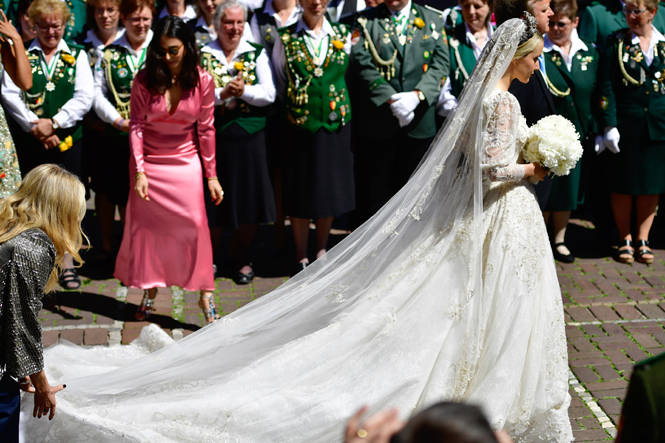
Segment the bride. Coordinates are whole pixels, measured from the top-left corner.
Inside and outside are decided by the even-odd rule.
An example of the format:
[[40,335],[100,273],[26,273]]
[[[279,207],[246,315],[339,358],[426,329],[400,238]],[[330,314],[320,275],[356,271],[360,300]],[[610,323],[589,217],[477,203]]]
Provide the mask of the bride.
[[129,347],[89,348],[60,344],[45,351],[47,376],[69,387],[59,394],[57,416],[51,423],[23,417],[25,441],[92,442],[332,442],[341,440],[345,422],[363,403],[371,404],[371,413],[394,405],[404,416],[443,399],[481,404],[495,429],[506,429],[517,442],[569,442],[572,438],[568,410],[567,358],[562,305],[555,267],[543,220],[527,176],[544,177],[545,171],[536,164],[523,164],[520,154],[528,131],[517,100],[507,90],[513,78],[526,83],[536,68],[544,43],[530,14],[527,19],[512,19],[501,25],[487,44],[461,96],[460,103],[407,185],[365,224],[318,261],[279,288],[200,331],[172,344],[158,328],[145,328],[140,339]]

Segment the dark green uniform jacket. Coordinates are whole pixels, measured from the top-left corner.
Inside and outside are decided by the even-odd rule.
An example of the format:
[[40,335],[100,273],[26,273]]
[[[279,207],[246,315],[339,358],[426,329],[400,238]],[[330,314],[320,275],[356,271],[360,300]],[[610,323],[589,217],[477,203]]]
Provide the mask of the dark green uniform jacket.
[[[401,46],[391,19],[391,13],[385,3],[361,13],[358,18],[352,41],[353,74],[357,77],[357,100],[353,101],[357,111],[354,125],[363,136],[379,140],[388,139],[404,129],[410,137],[421,139],[432,138],[436,133],[435,108],[441,87],[449,71],[449,52],[441,15],[417,4],[412,4],[408,24],[405,31],[406,43]],[[422,91],[426,99],[416,108],[414,121],[404,128],[400,128],[398,119],[394,117],[387,102],[394,93],[414,91]]]

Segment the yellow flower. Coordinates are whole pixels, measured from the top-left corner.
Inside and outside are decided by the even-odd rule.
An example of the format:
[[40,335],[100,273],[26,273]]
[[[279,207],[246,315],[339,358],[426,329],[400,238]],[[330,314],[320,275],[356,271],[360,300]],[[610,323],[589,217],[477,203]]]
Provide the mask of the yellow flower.
[[332,45],[333,43],[334,48],[338,50],[342,50],[344,47],[344,42],[343,42],[339,40],[333,40]]
[[422,29],[425,25],[425,23],[421,18],[417,17],[416,19],[415,17],[414,23],[418,28]]
[[61,54],[61,59],[67,63],[71,65],[75,65],[76,61],[76,59],[71,55],[67,53],[63,52]]
[[234,68],[238,71],[242,71],[244,69],[244,65],[243,62],[235,62],[234,64]]
[[67,136],[64,141],[61,142],[58,147],[61,152],[64,152],[71,148],[73,144],[73,141],[71,136]]

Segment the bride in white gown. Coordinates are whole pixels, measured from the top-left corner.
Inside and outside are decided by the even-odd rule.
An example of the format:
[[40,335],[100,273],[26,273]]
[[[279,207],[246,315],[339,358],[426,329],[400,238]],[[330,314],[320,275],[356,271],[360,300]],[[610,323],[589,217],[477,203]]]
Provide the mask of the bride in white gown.
[[481,404],[495,429],[506,429],[517,442],[566,442],[572,440],[568,410],[567,358],[562,303],[555,267],[545,228],[531,185],[524,176],[545,174],[538,166],[520,164],[527,128],[516,99],[506,91],[513,77],[525,82],[536,68],[543,41],[532,22],[514,18],[501,26],[487,44],[461,96],[460,103],[408,184],[375,216],[317,262],[279,288],[196,333],[174,343],[156,328],[146,328],[139,340],[130,347],[86,348],[60,344],[45,352],[47,376],[69,386],[58,395],[56,418],[51,422],[30,418],[31,401],[23,401],[23,433],[26,442],[340,442],[346,420],[363,404],[370,404],[373,412],[393,405],[405,416],[444,398]]

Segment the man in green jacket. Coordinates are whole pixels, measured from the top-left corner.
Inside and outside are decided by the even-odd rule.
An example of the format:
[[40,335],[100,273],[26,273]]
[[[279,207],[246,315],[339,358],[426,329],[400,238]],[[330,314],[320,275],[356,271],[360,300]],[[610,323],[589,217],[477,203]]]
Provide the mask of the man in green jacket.
[[408,181],[436,134],[435,107],[441,87],[449,69],[449,56],[443,19],[440,12],[413,3],[409,0],[386,0],[383,4],[359,13],[352,36],[353,81],[355,94],[353,98],[354,114],[354,141],[357,199],[359,221],[364,221],[383,205]]

